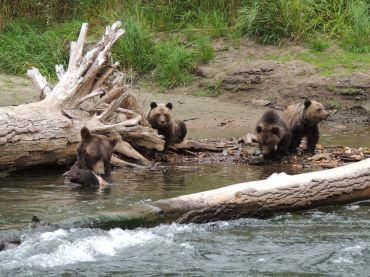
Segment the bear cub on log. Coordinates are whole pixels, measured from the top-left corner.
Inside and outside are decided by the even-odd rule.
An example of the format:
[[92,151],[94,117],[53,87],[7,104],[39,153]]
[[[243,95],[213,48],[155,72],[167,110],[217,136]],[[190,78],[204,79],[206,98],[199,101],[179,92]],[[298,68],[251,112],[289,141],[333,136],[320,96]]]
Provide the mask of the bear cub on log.
[[289,148],[291,137],[290,131],[283,120],[278,112],[274,110],[270,109],[263,114],[261,118],[256,125],[257,141],[259,145],[264,158],[274,160],[279,160],[285,155],[289,154]]
[[172,120],[171,111],[173,107],[172,103],[167,103],[166,105],[162,104],[157,104],[155,101],[150,104],[151,109],[148,114],[148,120],[152,128],[158,130],[158,135],[163,135],[165,139],[165,143],[163,153],[167,152],[168,148],[171,144],[179,143],[183,142],[186,135],[187,131],[186,125],[184,121],[176,120],[177,121]]
[[318,123],[328,118],[329,114],[325,109],[323,105],[319,102],[314,100],[305,100],[304,103],[300,103],[291,105],[283,112],[283,118],[288,127],[291,131],[292,137],[289,149],[291,153],[296,153],[297,149],[300,144],[303,137],[307,137],[307,147],[306,151],[309,153],[314,154],[317,144],[319,140],[319,132]]
[[[111,174],[110,163],[114,146],[118,143],[118,138],[116,137],[109,138],[103,135],[93,134],[84,126],[81,130],[81,141],[77,150],[78,154],[77,161],[65,175],[73,182],[86,186],[97,186],[105,184],[105,180],[111,183]],[[103,179],[102,179],[94,173],[98,171],[97,165],[98,166],[101,161],[104,166],[104,172]]]

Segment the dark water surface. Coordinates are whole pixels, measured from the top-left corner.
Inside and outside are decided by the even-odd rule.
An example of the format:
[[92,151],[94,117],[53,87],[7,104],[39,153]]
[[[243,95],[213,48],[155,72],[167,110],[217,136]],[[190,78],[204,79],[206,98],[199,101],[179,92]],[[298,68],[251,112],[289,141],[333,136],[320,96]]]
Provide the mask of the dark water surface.
[[[44,231],[30,228],[30,218],[36,214],[44,223],[61,221],[88,215],[93,216],[107,212],[118,212],[133,209],[136,203],[207,190],[241,182],[266,178],[275,172],[299,173],[297,169],[271,166],[262,167],[239,165],[180,165],[149,170],[118,169],[114,173],[114,184],[104,191],[82,190],[64,183],[61,170],[43,169],[23,171],[13,175],[0,177],[0,236],[15,230],[27,230],[22,238],[22,244],[16,249],[0,252],[0,276],[216,276],[370,276],[370,200],[348,205],[328,207],[301,212],[280,214],[268,219],[246,219],[208,224],[182,225],[162,225],[152,228],[137,228],[129,231],[117,228],[108,230],[75,228]],[[349,139],[325,137],[337,141]]]

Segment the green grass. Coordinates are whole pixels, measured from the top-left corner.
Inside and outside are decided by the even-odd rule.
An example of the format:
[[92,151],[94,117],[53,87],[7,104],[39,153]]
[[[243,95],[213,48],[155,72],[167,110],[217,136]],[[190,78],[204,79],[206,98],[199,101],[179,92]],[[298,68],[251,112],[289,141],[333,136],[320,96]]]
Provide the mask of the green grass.
[[131,17],[123,22],[125,31],[124,39],[119,40],[115,46],[114,45],[113,54],[116,60],[120,61],[122,66],[126,68],[132,68],[140,73],[147,73],[155,67],[155,62],[153,58],[155,50],[155,44],[147,27]]
[[319,52],[321,52],[325,50],[330,46],[330,42],[328,40],[314,39],[309,44],[309,48],[314,51]]
[[178,44],[174,41],[168,41],[170,42],[160,43],[156,45],[155,55],[154,59],[156,64],[154,71],[154,78],[158,83],[160,85],[164,87],[173,87],[178,85],[182,85],[189,81],[193,79],[192,72],[196,61],[196,57],[193,51],[187,49],[183,46]]
[[81,26],[81,22],[73,21],[63,24],[57,25],[53,28],[43,29],[36,25],[23,21],[17,21],[5,27],[4,31],[0,35],[0,62],[1,66],[0,70],[11,74],[20,75],[25,73],[28,68],[35,67],[39,68],[41,72],[50,78],[55,78],[54,65],[58,63],[62,64],[66,64],[68,55],[68,46],[70,41],[76,39],[79,30]]
[[348,32],[345,37],[344,43],[347,48],[352,51],[361,53],[370,51],[370,26],[369,9],[369,5],[368,5],[361,1],[361,2],[357,4],[353,4],[351,7],[351,24],[352,28],[348,30]]
[[337,101],[333,100],[331,100],[327,102],[325,106],[328,108],[326,109],[333,110],[338,110],[342,109],[342,108],[341,104]]
[[[370,47],[370,18],[369,14],[370,2],[363,0],[183,0],[155,0],[147,1],[125,0],[75,0],[19,0],[15,1],[5,0],[0,3],[0,71],[18,75],[23,74],[32,66],[38,67],[48,78],[55,79],[54,64],[58,63],[67,64],[69,42],[76,39],[81,23],[87,20],[91,25],[89,41],[94,41],[99,38],[104,26],[118,19],[122,19],[126,34],[113,48],[113,58],[119,61],[123,69],[131,68],[140,74],[150,74],[159,85],[166,87],[181,85],[195,78],[194,69],[197,65],[210,62],[215,55],[212,45],[212,39],[223,37],[229,39],[236,43],[245,37],[253,38],[260,42],[282,44],[286,40],[303,43],[311,49],[309,53],[294,54],[290,57],[275,57],[279,60],[300,59],[315,65],[322,75],[332,75],[337,71],[336,67],[341,64],[347,73],[368,68]],[[342,48],[333,51],[328,51],[333,40]],[[179,36],[185,36],[188,41],[187,45],[179,43]]]
[[328,49],[325,51],[318,52],[316,51],[304,51],[300,53],[292,53],[285,55],[266,55],[265,58],[267,60],[275,60],[285,62],[293,60],[301,60],[311,64],[319,70],[320,75],[325,76],[331,76],[338,73],[345,74],[349,74],[355,72],[362,71],[370,69],[370,53],[361,53],[349,52],[344,49],[340,48],[334,49]]

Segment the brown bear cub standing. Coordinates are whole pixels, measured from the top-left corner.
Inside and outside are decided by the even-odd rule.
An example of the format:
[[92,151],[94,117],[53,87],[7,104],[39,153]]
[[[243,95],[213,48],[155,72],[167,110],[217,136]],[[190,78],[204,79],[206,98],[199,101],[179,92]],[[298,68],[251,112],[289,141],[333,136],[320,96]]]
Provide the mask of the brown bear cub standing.
[[109,138],[103,135],[93,134],[90,132],[88,128],[84,127],[81,130],[81,141],[77,151],[78,153],[78,161],[77,159],[78,168],[84,170],[96,171],[96,168],[99,162],[103,162],[104,168],[104,179],[110,180],[111,169],[110,168],[110,163],[114,146],[115,146],[118,141],[118,137]]
[[162,152],[167,152],[169,145],[177,143],[181,143],[184,139],[186,135],[187,131],[186,126],[184,121],[178,121],[180,120],[173,121],[171,115],[172,103],[167,103],[166,105],[162,104],[157,104],[155,101],[150,104],[151,109],[148,115],[148,120],[152,128],[158,130],[158,135],[163,135],[165,139],[164,151]]
[[257,123],[256,125],[257,141],[259,145],[264,158],[274,160],[279,160],[285,155],[289,154],[289,148],[291,137],[290,131],[283,120],[280,115],[277,111],[271,109],[265,112]]
[[297,148],[300,144],[303,137],[307,137],[307,152],[312,154],[315,152],[316,146],[319,140],[319,134],[318,123],[328,118],[329,114],[325,109],[323,105],[319,102],[314,100],[306,100],[302,103],[291,105],[283,112],[283,118],[291,132],[292,136],[290,147],[290,153],[297,153]]

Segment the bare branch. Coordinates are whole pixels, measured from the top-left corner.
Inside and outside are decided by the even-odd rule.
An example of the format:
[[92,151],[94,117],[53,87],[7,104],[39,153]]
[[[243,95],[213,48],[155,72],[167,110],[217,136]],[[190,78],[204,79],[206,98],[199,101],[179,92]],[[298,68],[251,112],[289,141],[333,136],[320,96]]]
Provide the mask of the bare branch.
[[52,90],[51,86],[48,83],[45,77],[42,76],[38,69],[33,67],[27,71],[27,78],[31,80],[34,85],[39,89],[41,94],[40,95],[41,100],[45,98],[46,98],[47,94],[48,96]]
[[120,63],[116,62],[108,69],[107,69],[97,82],[94,85],[92,89],[93,90],[100,87],[108,78],[113,72],[117,67],[119,64]]
[[61,80],[65,73],[64,66],[60,64],[59,65],[55,65],[56,74],[58,78],[59,82]]
[[124,99],[125,95],[123,93],[119,98],[113,101],[106,109],[106,110],[97,117],[100,121],[103,121],[110,117],[117,109],[121,104]]
[[127,142],[123,141],[119,141],[116,145],[114,149],[114,152],[119,153],[126,156],[134,159],[139,161],[144,165],[149,165],[150,163],[147,159],[138,152]]
[[95,90],[89,94],[75,101],[76,106],[80,105],[84,102],[90,99],[99,95],[101,95],[105,93],[105,91],[103,89],[99,88]]
[[88,23],[83,23],[81,28],[77,42],[71,42],[69,63],[67,71],[75,70],[77,68],[82,57],[82,53],[84,44],[86,39],[88,28]]
[[119,157],[112,156],[111,163],[116,166],[121,166],[119,167],[126,166],[141,169],[149,168],[146,166],[140,165],[128,162],[118,158]]

